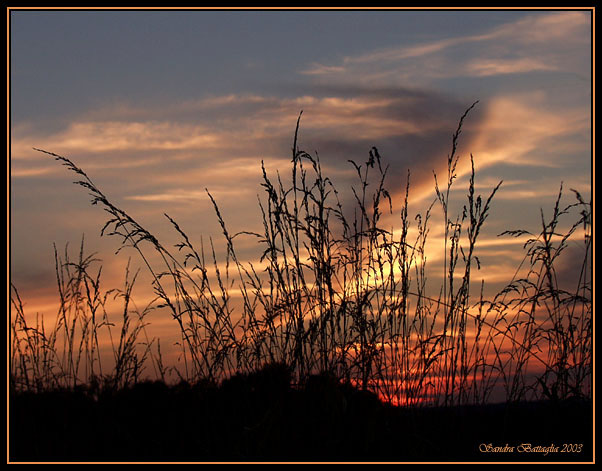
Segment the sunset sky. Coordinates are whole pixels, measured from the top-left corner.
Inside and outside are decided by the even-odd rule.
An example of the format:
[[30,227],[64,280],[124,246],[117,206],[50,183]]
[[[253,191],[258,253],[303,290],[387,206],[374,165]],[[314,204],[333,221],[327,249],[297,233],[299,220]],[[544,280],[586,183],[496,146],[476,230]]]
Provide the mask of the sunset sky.
[[[478,276],[496,287],[509,280],[521,259],[521,242],[497,237],[504,230],[522,228],[537,232],[542,207],[549,215],[563,181],[566,204],[573,201],[572,187],[589,200],[592,190],[592,11],[10,11],[10,274],[30,313],[55,313],[56,296],[53,243],[61,250],[69,242],[75,254],[84,233],[88,250],[103,260],[106,289],[121,285],[128,254],[141,267],[133,251],[114,256],[119,240],[99,236],[106,217],[100,208],[91,207],[85,190],[71,184],[76,175],[33,147],[64,155],[83,168],[104,193],[152,232],[178,242],[163,215],[169,213],[194,240],[212,235],[220,246],[219,229],[206,189],[214,196],[231,231],[260,230],[257,195],[261,193],[261,160],[270,172],[289,170],[296,119],[303,110],[299,135],[300,147],[312,154],[317,152],[327,174],[331,176],[343,198],[351,200],[354,171],[348,159],[363,163],[374,145],[390,168],[388,185],[398,205],[408,168],[411,172],[411,214],[423,211],[435,199],[433,172],[443,176],[453,133],[460,117],[475,100],[480,102],[467,117],[460,143],[460,163],[456,196],[465,195],[470,153],[474,154],[478,191],[486,196],[501,179],[504,183],[495,198],[481,245],[482,268]],[[431,233],[434,242],[441,241],[440,213],[435,213]],[[253,260],[253,246],[242,241],[241,253]],[[140,297],[151,296],[140,287]],[[566,277],[572,268],[566,261]]]

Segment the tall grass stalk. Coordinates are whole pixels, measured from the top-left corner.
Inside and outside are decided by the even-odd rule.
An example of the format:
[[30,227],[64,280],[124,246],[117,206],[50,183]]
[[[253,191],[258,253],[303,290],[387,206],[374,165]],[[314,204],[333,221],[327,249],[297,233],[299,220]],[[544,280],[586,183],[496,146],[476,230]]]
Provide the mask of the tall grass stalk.
[[[17,390],[43,391],[53,389],[71,389],[94,384],[114,388],[120,388],[135,382],[141,377],[151,353],[153,341],[149,341],[146,334],[144,318],[153,309],[150,305],[142,313],[132,306],[132,292],[136,277],[129,279],[129,262],[123,289],[103,290],[101,286],[101,267],[94,255],[85,255],[83,237],[76,261],[71,261],[67,245],[61,258],[55,246],[55,267],[59,305],[54,325],[48,328],[42,315],[36,314],[35,324],[31,324],[16,286],[11,286],[11,343],[10,376],[12,386]],[[111,298],[123,300],[120,320],[116,324],[109,312],[116,308],[111,302]],[[146,342],[142,341],[141,336],[146,336]]]
[[[442,188],[434,172],[435,197],[425,212],[410,218],[410,171],[405,188],[395,195],[387,187],[388,168],[376,148],[370,148],[366,162],[349,161],[358,177],[349,198],[341,198],[331,179],[324,175],[319,155],[299,149],[300,114],[293,139],[290,175],[271,174],[261,162],[263,196],[258,197],[262,231],[231,232],[214,197],[207,191],[225,240],[225,260],[219,260],[212,237],[197,247],[173,218],[164,215],[180,240],[172,250],[111,201],[71,159],[43,150],[78,176],[77,184],[87,189],[94,205],[102,207],[109,215],[101,233],[120,238],[119,250],[133,248],[148,271],[158,300],[157,312],[168,312],[180,329],[181,362],[173,369],[182,379],[219,381],[239,372],[249,372],[277,362],[287,366],[295,383],[303,383],[311,374],[326,373],[399,405],[487,403],[501,387],[510,401],[534,397],[562,398],[591,395],[592,349],[591,259],[591,206],[576,192],[577,203],[562,208],[560,193],[550,222],[542,216],[542,232],[525,243],[527,276],[514,278],[494,299],[485,299],[484,283],[474,289],[473,270],[480,267],[477,245],[501,182],[485,197],[475,193],[475,166],[472,154],[466,200],[454,215],[451,196],[458,174],[458,143],[464,121],[476,103],[463,114],[452,137],[445,184]],[[91,260],[80,253],[79,263],[58,265],[75,269],[64,277],[57,275],[61,305],[57,328],[47,334],[42,324],[28,326],[17,290],[13,290],[13,322],[12,377],[21,379],[26,386],[56,384],[59,378],[76,379],[84,366],[87,375],[101,374],[98,333],[109,324],[99,285],[100,274],[88,276]],[[129,308],[134,280],[127,268],[124,288],[118,294],[124,305],[119,342],[113,342],[115,365],[113,379],[123,385],[136,380],[144,363],[150,360],[163,379],[166,373],[157,340],[157,354],[152,353],[149,342],[137,353],[149,308],[132,318]],[[435,208],[441,208],[444,235],[442,277],[438,294],[430,294],[428,279],[433,271],[427,263],[427,242]],[[584,232],[584,261],[573,291],[559,286],[557,260],[582,227]],[[254,237],[261,247],[255,261],[243,261],[235,248],[240,237]],[[578,220],[560,235],[560,220],[580,210]],[[233,301],[230,291],[236,285],[242,301]],[[525,235],[525,231],[508,231],[511,236]]]

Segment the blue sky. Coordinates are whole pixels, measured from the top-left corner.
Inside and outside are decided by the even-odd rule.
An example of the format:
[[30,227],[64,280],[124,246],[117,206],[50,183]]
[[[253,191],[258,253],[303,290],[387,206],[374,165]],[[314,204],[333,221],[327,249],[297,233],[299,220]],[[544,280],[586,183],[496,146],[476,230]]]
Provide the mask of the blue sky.
[[337,63],[346,57],[369,54],[374,51],[453,37],[464,31],[478,34],[522,16],[520,12],[439,12],[317,11],[309,12],[257,11],[253,12],[197,11],[175,12],[153,11],[131,12],[106,11],[76,12],[26,12],[12,12],[11,29],[13,120],[32,119],[31,109],[35,107],[41,116],[80,112],[111,100],[183,100],[217,94],[259,92],[295,94],[295,86],[309,85],[299,74],[316,63]]
[[[162,213],[170,213],[190,234],[220,234],[205,188],[213,193],[233,231],[257,228],[262,159],[271,171],[287,169],[296,119],[302,109],[300,147],[317,153],[343,194],[354,177],[347,160],[364,161],[373,145],[391,166],[390,187],[399,194],[409,167],[412,173],[412,208],[419,213],[434,197],[433,172],[443,172],[452,134],[463,111],[478,99],[479,103],[466,121],[460,148],[459,186],[466,185],[469,154],[474,154],[478,188],[485,195],[501,180],[505,182],[496,197],[484,242],[487,276],[494,285],[521,260],[496,234],[520,227],[536,231],[540,207],[552,208],[561,182],[588,197],[591,193],[591,59],[592,12],[586,11],[14,11],[10,13],[11,209],[11,276],[34,312],[49,306],[55,293],[52,243],[77,245],[85,233],[88,247],[104,260],[108,282],[122,276],[124,262],[113,255],[118,241],[98,237],[104,219],[62,166],[31,148],[41,148],[72,158],[115,201],[155,233],[169,235]],[[440,240],[440,227],[432,230],[434,245]],[[251,249],[245,246],[242,252],[252,260]]]

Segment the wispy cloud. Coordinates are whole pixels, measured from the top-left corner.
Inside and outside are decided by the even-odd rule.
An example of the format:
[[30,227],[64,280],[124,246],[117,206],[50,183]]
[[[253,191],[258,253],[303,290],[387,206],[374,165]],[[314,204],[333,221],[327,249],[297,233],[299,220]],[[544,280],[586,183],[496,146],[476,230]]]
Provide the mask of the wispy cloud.
[[[425,168],[439,165],[449,143],[449,135],[466,105],[442,95],[400,88],[379,90],[358,88],[332,87],[321,91],[318,86],[318,94],[287,98],[233,95],[173,104],[169,110],[162,107],[137,109],[123,105],[116,106],[111,114],[108,109],[91,116],[85,116],[59,132],[48,134],[30,129],[13,136],[12,157],[16,176],[33,176],[36,172],[28,172],[26,167],[41,163],[46,158],[31,149],[35,146],[90,162],[91,168],[101,168],[105,173],[112,169],[136,172],[137,176],[148,175],[154,183],[166,183],[169,175],[173,175],[174,184],[192,182],[210,187],[220,181],[259,172],[259,160],[268,160],[277,165],[288,165],[295,123],[301,109],[304,113],[300,135],[301,146],[312,152],[316,150],[327,157],[322,161],[336,172],[343,167],[351,169],[348,159],[363,161],[372,146],[382,146],[389,151],[396,151],[391,157],[392,176],[400,176],[420,161]],[[195,120],[186,119],[195,114]],[[186,117],[178,116],[180,110]],[[109,113],[113,119],[105,119]]]
[[524,73],[536,71],[555,70],[555,66],[533,58],[494,59],[486,58],[468,63],[467,72],[471,75],[478,77],[483,77],[510,74]]
[[419,81],[424,84],[431,81],[457,77],[473,78],[556,70],[574,72],[577,66],[584,66],[579,60],[584,56],[570,53],[575,49],[587,47],[589,40],[590,20],[588,12],[540,12],[500,26],[482,34],[470,34],[378,50],[354,56],[346,56],[337,64],[326,64],[314,63],[300,72],[325,79],[362,80],[366,83],[409,83]]
[[318,75],[329,74],[344,73],[346,69],[344,66],[328,66],[316,63],[312,63],[307,69],[301,71],[302,74],[307,75]]
[[[119,179],[109,178],[109,184],[116,184],[116,193],[129,201],[184,204],[206,198],[204,187],[230,201],[256,194],[261,177],[260,160],[265,160],[268,170],[286,169],[289,164],[294,126],[300,110],[304,111],[300,135],[300,145],[310,152],[318,151],[329,172],[345,185],[353,183],[353,171],[347,160],[365,161],[369,148],[377,145],[389,165],[389,185],[402,192],[407,171],[411,171],[412,196],[416,201],[433,196],[433,171],[442,174],[451,143],[451,135],[466,105],[441,94],[398,87],[378,88],[333,86],[315,87],[316,94],[288,98],[254,95],[227,95],[176,103],[167,108],[146,105],[140,108],[124,104],[90,113],[55,134],[37,133],[26,127],[14,137],[12,149],[12,176],[16,178],[44,177],[63,170],[30,148],[35,146],[71,156],[88,170],[109,176],[119,172]],[[460,150],[464,155],[458,168],[458,178],[470,171],[468,152],[473,153],[479,172],[495,164],[560,168],[567,165],[564,155],[567,151],[588,152],[589,118],[579,106],[565,107],[557,113],[545,91],[531,93],[501,94],[481,103],[465,124]],[[499,198],[512,199],[534,197],[542,191],[528,186],[500,192]],[[551,152],[559,140],[565,148],[556,158]]]
[[11,178],[33,177],[37,177],[47,175],[51,172],[50,168],[46,167],[33,167],[29,168],[11,168],[10,174]]
[[[145,122],[125,121],[104,121],[100,122],[75,122],[70,124],[67,129],[51,136],[43,137],[44,145],[51,148],[60,148],[64,152],[104,152],[125,151],[134,149],[143,151],[150,150],[167,150],[198,149],[216,147],[218,140],[217,136],[201,126],[149,121]],[[27,147],[23,138],[19,138],[14,141],[13,158],[22,158]],[[28,141],[33,136],[27,136]]]

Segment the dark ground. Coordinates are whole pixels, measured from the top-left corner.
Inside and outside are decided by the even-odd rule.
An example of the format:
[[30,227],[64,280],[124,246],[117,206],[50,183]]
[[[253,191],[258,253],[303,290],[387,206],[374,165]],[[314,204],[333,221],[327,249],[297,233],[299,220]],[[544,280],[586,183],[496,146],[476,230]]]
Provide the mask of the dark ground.
[[406,462],[461,461],[535,461],[546,462],[569,461],[592,461],[593,412],[591,402],[576,401],[524,403],[446,408],[400,408],[383,404],[374,395],[341,385],[326,377],[312,377],[303,388],[290,388],[287,375],[263,372],[249,377],[240,375],[229,379],[220,386],[183,384],[170,386],[157,382],[140,383],[126,390],[93,394],[85,390],[10,394],[9,462],[31,461],[352,461]]

